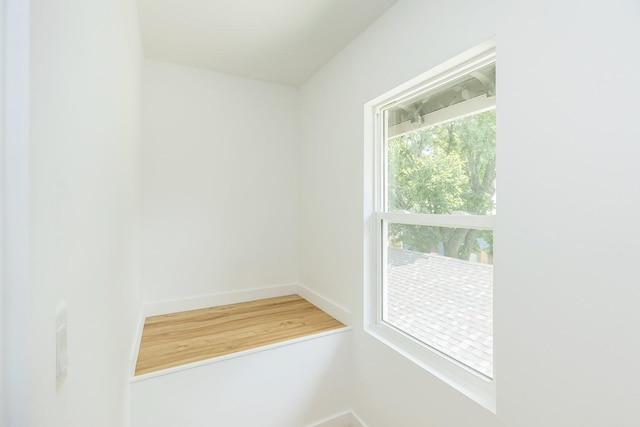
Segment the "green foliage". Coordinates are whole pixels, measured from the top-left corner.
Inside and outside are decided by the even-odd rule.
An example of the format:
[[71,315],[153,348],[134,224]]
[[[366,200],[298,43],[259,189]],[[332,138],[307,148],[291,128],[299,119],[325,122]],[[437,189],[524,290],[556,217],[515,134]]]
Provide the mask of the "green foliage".
[[[495,181],[495,109],[399,136],[388,141],[387,151],[388,161],[388,202],[390,211],[401,211],[430,214],[490,214],[494,209]],[[479,250],[477,240],[478,232],[471,230],[392,224],[390,228],[391,244],[400,245],[423,252],[443,252],[447,255],[467,259],[470,253]],[[482,233],[483,241],[491,243],[488,251],[492,251],[492,242]]]

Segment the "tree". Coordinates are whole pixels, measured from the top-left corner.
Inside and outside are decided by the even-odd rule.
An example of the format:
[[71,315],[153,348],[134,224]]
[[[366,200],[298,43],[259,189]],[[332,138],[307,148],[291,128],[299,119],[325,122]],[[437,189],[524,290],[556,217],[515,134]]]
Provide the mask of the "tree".
[[[388,202],[390,211],[403,211],[430,214],[449,214],[453,213],[486,215],[494,210],[495,184],[495,109],[445,123],[416,131],[393,138],[388,141]],[[392,224],[389,229],[391,242],[422,252],[441,252],[448,256],[465,259],[474,251],[478,250],[478,240],[486,243],[492,253],[492,238],[491,234],[469,229]]]

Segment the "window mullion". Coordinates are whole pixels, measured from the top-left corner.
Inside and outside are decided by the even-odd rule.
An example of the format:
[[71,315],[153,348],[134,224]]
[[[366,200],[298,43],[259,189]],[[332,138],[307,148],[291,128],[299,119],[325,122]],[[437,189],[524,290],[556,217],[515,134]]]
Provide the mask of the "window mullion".
[[399,212],[378,212],[378,220],[392,223],[416,225],[435,226],[458,228],[470,228],[482,230],[492,230],[495,226],[495,215],[461,215],[439,214],[419,214]]

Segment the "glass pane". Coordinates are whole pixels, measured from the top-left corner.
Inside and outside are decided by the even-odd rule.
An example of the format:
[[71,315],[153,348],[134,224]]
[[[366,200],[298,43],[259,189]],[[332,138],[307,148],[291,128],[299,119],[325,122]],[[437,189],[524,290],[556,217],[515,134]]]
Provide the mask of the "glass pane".
[[[423,91],[412,97],[391,107],[388,114],[389,137],[394,137],[402,133],[429,123],[432,117],[437,117],[446,120],[447,114],[435,114],[450,111],[461,111],[462,104],[471,102],[479,102],[480,98],[494,97],[496,93],[496,66],[495,62],[470,72],[437,87]],[[453,109],[454,105],[458,107]]]
[[388,245],[386,249],[386,278],[383,288],[383,320],[389,324],[431,347],[455,359],[489,378],[493,375],[493,232],[484,230],[393,224],[388,224]]
[[432,214],[469,214],[486,215],[495,213],[496,171],[495,166],[496,120],[494,104],[485,99],[495,99],[495,63],[443,87],[428,92],[386,111],[386,181],[385,198],[387,211]]

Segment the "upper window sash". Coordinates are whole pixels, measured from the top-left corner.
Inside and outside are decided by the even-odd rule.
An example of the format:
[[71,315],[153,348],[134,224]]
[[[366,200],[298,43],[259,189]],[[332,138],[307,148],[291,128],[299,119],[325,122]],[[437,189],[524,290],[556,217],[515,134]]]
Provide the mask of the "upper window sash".
[[379,105],[377,111],[387,110],[408,100],[420,93],[433,90],[454,80],[490,64],[496,62],[496,55],[493,49],[469,60],[455,67],[455,71],[448,70],[431,77],[426,84],[416,86],[404,91],[393,97],[392,101]]

